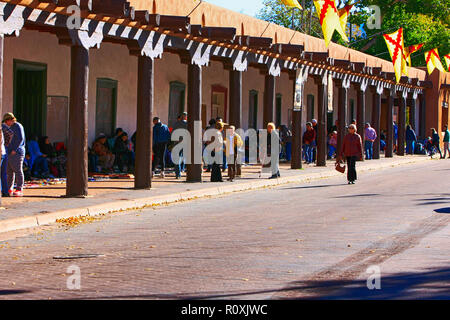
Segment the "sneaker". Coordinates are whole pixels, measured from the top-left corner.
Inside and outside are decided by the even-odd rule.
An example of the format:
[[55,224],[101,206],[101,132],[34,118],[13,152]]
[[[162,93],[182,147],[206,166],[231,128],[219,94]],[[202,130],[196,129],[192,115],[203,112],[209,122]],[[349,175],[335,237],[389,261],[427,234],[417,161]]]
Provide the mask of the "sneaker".
[[13,195],[14,191],[15,190],[11,189],[7,191],[9,192],[8,193],[10,196]]
[[23,197],[23,191],[16,190],[12,195],[14,196],[12,197]]
[[164,172],[162,171],[161,170],[160,177],[162,178],[166,177],[165,176]]

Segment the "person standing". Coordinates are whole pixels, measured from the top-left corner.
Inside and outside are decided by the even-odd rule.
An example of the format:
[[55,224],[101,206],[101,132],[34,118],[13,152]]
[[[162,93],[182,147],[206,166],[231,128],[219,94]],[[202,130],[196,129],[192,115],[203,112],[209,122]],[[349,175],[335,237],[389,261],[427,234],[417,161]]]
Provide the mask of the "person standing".
[[166,125],[162,123],[159,117],[154,117],[153,120],[154,127],[153,128],[153,141],[154,163],[153,170],[154,172],[159,164],[161,167],[161,175],[160,173],[161,179],[165,177],[164,171],[165,169],[165,156],[167,148],[168,143],[170,139],[170,133],[169,129]]
[[415,146],[417,139],[416,135],[414,131],[410,125],[407,125],[406,130],[405,136],[406,144],[406,153],[412,155],[414,154]]
[[243,147],[243,142],[241,138],[235,131],[235,126],[231,125],[226,129],[226,134],[227,136],[225,142],[227,159],[228,167],[229,181],[233,182],[237,174],[237,160],[239,148]]
[[312,122],[312,126],[315,132],[315,135],[312,147],[313,158],[312,162],[314,162],[316,161],[317,151],[317,146],[318,128],[318,124],[316,119],[312,119],[311,124]]
[[[22,197],[23,195],[24,176],[23,169],[23,164],[25,156],[25,142],[26,140],[23,126],[18,122],[13,113],[6,113],[3,119],[4,123],[10,128],[13,134],[11,141],[6,149],[8,156],[7,174],[8,188],[8,192],[15,197]],[[13,192],[14,184],[16,182],[16,190]]]
[[212,156],[214,160],[213,160],[211,172],[211,182],[223,182],[221,169],[220,168],[220,163],[216,163],[216,154],[218,158],[219,157],[222,156],[221,153],[223,153],[224,142],[223,137],[224,123],[219,121],[220,122],[216,122],[215,127],[216,131],[214,137],[215,148],[212,152]]
[[306,125],[307,128],[303,136],[303,143],[305,147],[305,152],[306,164],[310,164],[313,163],[313,154],[314,142],[316,137],[316,133],[314,129],[313,128],[312,123],[308,122]]
[[366,160],[372,160],[373,158],[373,145],[375,141],[377,138],[377,133],[374,128],[371,127],[370,123],[366,123],[365,126],[365,146],[364,144],[365,154]]
[[449,159],[450,157],[450,150],[449,146],[450,142],[450,131],[448,129],[448,125],[445,125],[444,128],[444,136],[443,140],[444,144],[444,159],[446,158],[447,150],[449,153]]
[[[279,135],[277,131],[274,123],[268,123],[267,128],[267,157],[271,159],[270,162],[271,169],[272,173],[272,176],[268,179],[275,179],[279,177],[280,177],[279,164],[279,157],[280,143],[281,143]],[[278,148],[272,148],[272,144],[274,142],[278,144]],[[272,142],[272,137],[274,137],[274,141]]]
[[[172,133],[173,135],[173,132],[179,129],[187,130],[187,113],[185,112],[181,114],[174,125]],[[178,163],[175,163],[175,169],[176,179],[180,179],[181,177],[181,172],[184,171],[185,164],[185,160],[183,155],[183,151],[180,151],[179,156]],[[183,141],[181,137],[180,142]]]
[[436,148],[440,155],[440,159],[443,159],[443,156],[440,147],[440,137],[435,128],[431,128],[432,136],[432,146],[434,146]]
[[2,139],[3,137],[2,145],[2,151],[1,174],[1,187],[2,197],[10,197],[8,186],[7,173],[7,169],[8,155],[6,150],[12,139],[13,135],[13,133],[10,128],[6,125],[4,121],[3,120],[2,127]]
[[351,124],[348,128],[348,132],[343,140],[342,149],[340,153],[342,157],[346,158],[348,169],[347,174],[348,180],[348,184],[354,184],[357,179],[356,165],[356,161],[362,159],[362,141],[361,136],[357,133],[357,129],[355,125]]

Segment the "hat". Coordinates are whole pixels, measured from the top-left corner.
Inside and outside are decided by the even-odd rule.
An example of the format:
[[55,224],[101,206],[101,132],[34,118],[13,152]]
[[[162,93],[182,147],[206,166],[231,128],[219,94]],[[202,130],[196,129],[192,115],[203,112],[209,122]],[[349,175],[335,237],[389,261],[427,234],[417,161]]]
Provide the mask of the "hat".
[[3,117],[3,122],[5,122],[9,120],[13,120],[15,121],[17,120],[13,113],[6,113]]
[[100,133],[97,138],[98,139],[107,138],[107,137],[104,133]]

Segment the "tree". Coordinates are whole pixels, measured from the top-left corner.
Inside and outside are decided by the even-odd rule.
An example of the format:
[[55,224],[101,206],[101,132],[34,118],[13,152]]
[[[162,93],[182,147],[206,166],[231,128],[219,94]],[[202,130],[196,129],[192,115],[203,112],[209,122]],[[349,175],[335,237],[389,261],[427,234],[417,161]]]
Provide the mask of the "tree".
[[[412,59],[413,66],[426,66],[424,52],[437,47],[442,57],[450,52],[450,4],[450,0],[361,0],[356,5],[348,21],[351,26],[357,26],[363,31],[359,34],[352,33],[350,43],[344,43],[340,37],[335,33],[333,41],[360,51],[390,60],[389,54],[384,40],[382,36],[385,33],[391,33],[403,26],[406,46],[425,43],[424,49],[413,54]],[[305,9],[304,12],[295,9],[294,23],[295,29],[321,38],[323,37],[321,27],[317,18],[317,14],[312,0],[305,0],[302,4]],[[291,13],[287,13],[288,9],[278,0],[265,0],[263,9],[258,13],[258,18],[290,28],[292,28]],[[367,22],[371,14],[369,8],[372,4],[379,7],[381,11],[381,30],[368,28]],[[338,0],[337,5],[339,9],[348,4],[357,0]],[[312,13],[312,19],[305,19],[305,17]],[[311,32],[308,31],[311,24]]]

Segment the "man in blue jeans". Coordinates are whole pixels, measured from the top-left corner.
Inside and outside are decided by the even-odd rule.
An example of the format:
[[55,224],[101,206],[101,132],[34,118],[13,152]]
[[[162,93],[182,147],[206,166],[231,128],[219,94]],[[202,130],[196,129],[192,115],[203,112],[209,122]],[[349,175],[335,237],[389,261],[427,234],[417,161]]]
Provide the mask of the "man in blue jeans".
[[[183,154],[183,151],[180,151],[179,156],[178,163],[174,163],[175,165],[175,169],[176,179],[180,179],[181,177],[181,172],[184,171],[185,165],[185,161],[186,161]],[[185,111],[184,113],[178,116],[177,121],[174,126],[173,129],[172,134],[174,133],[173,132],[179,129],[187,130],[187,114]]]
[[366,123],[365,126],[365,147],[364,145],[365,150],[365,154],[366,160],[372,160],[373,158],[373,144],[377,138],[377,134],[374,128],[371,127],[370,123]]
[[165,156],[167,148],[167,145],[170,140],[170,132],[167,126],[161,122],[160,117],[154,117],[153,120],[154,127],[153,128],[153,142],[154,164],[152,170],[156,172],[156,168],[159,164],[161,167],[161,171],[160,175],[163,179],[165,176],[164,172],[165,168]]
[[[24,176],[23,169],[23,164],[25,156],[25,134],[23,126],[20,124],[12,113],[6,113],[3,119],[4,123],[12,130],[13,134],[11,141],[7,147],[6,151],[8,155],[7,176],[8,186],[8,192],[15,197],[22,197],[23,195]],[[16,185],[16,190],[13,192],[14,182]]]

